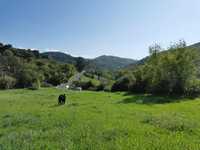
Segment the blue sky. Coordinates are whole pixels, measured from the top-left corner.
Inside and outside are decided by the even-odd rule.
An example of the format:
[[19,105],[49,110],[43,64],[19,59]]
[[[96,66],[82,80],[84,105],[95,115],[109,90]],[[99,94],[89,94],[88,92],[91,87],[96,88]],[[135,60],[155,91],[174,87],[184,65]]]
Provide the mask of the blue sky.
[[200,8],[199,10],[200,0],[113,0],[0,0],[0,42],[10,43],[17,47],[42,49],[43,50],[59,50],[77,56],[82,56],[92,58],[103,54],[138,59],[142,58],[148,54],[148,46],[156,42],[165,47],[174,41],[181,39],[185,39],[188,44],[200,42]]

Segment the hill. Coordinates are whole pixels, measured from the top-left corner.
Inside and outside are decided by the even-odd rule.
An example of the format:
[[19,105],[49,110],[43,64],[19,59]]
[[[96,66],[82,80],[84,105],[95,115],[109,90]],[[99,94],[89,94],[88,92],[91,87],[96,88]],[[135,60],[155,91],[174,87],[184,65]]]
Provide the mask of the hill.
[[75,64],[76,62],[76,58],[70,55],[60,52],[44,52],[46,53],[42,53],[42,55],[46,56],[51,59],[56,60],[58,62],[62,63],[66,63]]
[[97,67],[102,69],[115,70],[121,69],[131,64],[133,64],[137,62],[137,61],[132,59],[124,58],[113,56],[108,56],[105,55],[98,57],[94,59],[93,58],[93,63],[96,64]]
[[199,43],[195,43],[195,44],[188,46],[194,48],[195,48],[199,50],[200,50],[200,41]]
[[[133,64],[137,62],[137,61],[132,59],[124,58],[113,56],[108,56],[104,55],[93,59],[88,59],[84,58],[84,59],[87,63],[86,68],[84,69],[88,70],[93,69],[108,70],[117,70],[125,67],[131,64]],[[66,63],[75,64],[77,60],[77,57],[74,57],[68,54],[60,52],[46,52],[42,54],[60,63]]]

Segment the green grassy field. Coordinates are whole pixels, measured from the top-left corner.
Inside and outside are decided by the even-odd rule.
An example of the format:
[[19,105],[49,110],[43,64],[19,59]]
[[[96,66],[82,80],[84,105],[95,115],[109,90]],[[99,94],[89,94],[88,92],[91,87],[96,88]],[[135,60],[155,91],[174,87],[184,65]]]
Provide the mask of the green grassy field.
[[129,95],[125,93],[83,92],[66,92],[67,96],[67,104],[62,106],[57,106],[57,96],[64,92],[56,89],[42,89],[37,91],[25,90],[12,90],[0,92],[0,150],[9,149],[17,150],[30,149],[53,149],[84,150],[88,149],[95,150],[168,150],[200,150],[200,102],[198,99],[192,100],[185,100],[181,102],[160,104],[148,103],[150,101],[158,101],[164,99],[170,100],[170,98],[164,97],[154,97],[142,95]]

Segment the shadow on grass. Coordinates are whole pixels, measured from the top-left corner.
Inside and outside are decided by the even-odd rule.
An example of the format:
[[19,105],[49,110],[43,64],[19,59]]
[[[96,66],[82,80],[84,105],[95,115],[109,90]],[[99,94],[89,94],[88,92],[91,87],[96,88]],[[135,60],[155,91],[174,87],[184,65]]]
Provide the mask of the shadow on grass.
[[63,104],[55,104],[48,107],[50,108],[54,108],[63,106],[72,107],[77,107],[81,105],[88,105],[86,104],[72,103],[67,103]]
[[137,94],[129,93],[125,93],[124,96],[128,96],[128,97],[118,102],[120,104],[127,104],[131,103],[144,104],[159,104],[172,103],[176,103],[182,101],[190,100],[194,100],[195,98],[196,97],[191,97],[175,96],[158,95],[154,96],[156,95],[146,94]]

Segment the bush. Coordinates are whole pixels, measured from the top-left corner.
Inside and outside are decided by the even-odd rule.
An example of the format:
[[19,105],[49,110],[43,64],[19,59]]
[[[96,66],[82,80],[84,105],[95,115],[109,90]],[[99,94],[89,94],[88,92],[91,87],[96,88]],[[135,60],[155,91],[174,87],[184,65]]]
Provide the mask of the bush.
[[105,81],[107,82],[102,82],[97,86],[96,91],[103,91],[110,92],[112,88],[113,84],[113,82],[111,81]]
[[82,89],[85,90],[94,90],[95,86],[92,81],[88,81],[86,82],[82,82],[81,85]]
[[200,80],[198,79],[193,80],[195,79],[191,80],[187,83],[189,84],[186,84],[185,93],[186,96],[196,96],[200,94]]
[[12,77],[5,75],[7,76],[1,77],[0,78],[0,89],[10,89],[14,88],[14,87],[16,84],[16,79]]
[[29,89],[34,90],[38,90],[39,89],[41,85],[39,80],[37,79],[38,80],[34,81]]
[[104,91],[109,92],[111,92],[112,88],[112,86],[110,85],[108,85],[104,87]]
[[96,85],[91,81],[77,81],[73,82],[74,86],[79,87],[80,87],[84,90],[90,90],[94,91],[97,90],[98,86]]
[[135,82],[136,81],[135,77],[131,74],[130,75],[126,75],[120,78],[114,83],[112,87],[112,91],[130,91],[131,89],[131,88]]
[[103,84],[99,84],[101,85],[98,85],[96,90],[99,91],[103,91],[105,87],[105,85]]
[[53,87],[53,85],[49,83],[45,82],[42,82],[41,87],[48,88],[49,87]]

